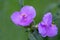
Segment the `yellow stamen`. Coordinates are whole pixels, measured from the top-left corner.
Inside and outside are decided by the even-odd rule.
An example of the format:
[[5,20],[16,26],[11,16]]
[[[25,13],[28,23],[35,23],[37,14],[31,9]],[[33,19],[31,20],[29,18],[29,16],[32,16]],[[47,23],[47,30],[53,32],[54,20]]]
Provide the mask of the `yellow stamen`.
[[55,24],[52,24],[52,28],[54,25]]

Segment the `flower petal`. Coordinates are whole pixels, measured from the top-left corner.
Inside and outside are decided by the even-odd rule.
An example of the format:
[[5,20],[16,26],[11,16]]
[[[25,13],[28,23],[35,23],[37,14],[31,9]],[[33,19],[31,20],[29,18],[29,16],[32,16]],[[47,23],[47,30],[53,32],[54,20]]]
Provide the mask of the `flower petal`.
[[47,25],[50,25],[52,22],[52,14],[49,12],[45,14],[43,18],[43,22]]
[[44,26],[40,23],[38,25],[38,30],[42,37],[46,37],[46,30]]
[[57,29],[56,25],[51,25],[53,26],[48,28],[50,29],[47,30],[47,36],[50,37],[56,36],[58,32],[58,27]]
[[19,24],[20,19],[19,15],[20,16],[19,12],[14,12],[11,16],[11,18],[12,22],[16,24],[16,25]]
[[33,19],[28,19],[25,21],[23,20],[18,23],[22,26],[29,26],[30,24],[31,22],[32,24]]
[[30,18],[35,18],[36,14],[36,13],[35,9],[31,6],[24,6],[21,10],[20,12],[22,13],[26,13],[29,17],[30,15]]

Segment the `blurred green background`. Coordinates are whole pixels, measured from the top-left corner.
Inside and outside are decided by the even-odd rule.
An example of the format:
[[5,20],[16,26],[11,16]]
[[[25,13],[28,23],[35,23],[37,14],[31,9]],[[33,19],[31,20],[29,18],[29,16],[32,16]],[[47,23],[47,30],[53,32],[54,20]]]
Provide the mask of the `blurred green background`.
[[[21,7],[21,2],[20,1],[22,0],[0,0],[0,40],[28,40],[28,34],[29,33],[25,32],[25,28],[17,26],[16,25],[12,23],[10,18],[11,14],[15,11],[19,11]],[[35,20],[36,24],[40,22],[42,19],[44,13],[48,11],[49,11],[50,6],[53,6],[51,7],[51,11],[54,15],[56,13],[58,9],[56,5],[56,4],[60,2],[59,0],[24,0],[23,3],[23,5],[29,5],[33,6],[36,10],[37,13],[35,14],[37,14]],[[49,38],[49,40],[60,40],[60,34],[59,31],[57,36],[53,38]],[[59,29],[60,27],[59,28],[60,24],[59,26],[60,23],[60,19],[58,19],[54,22],[56,22],[55,25],[56,23]]]

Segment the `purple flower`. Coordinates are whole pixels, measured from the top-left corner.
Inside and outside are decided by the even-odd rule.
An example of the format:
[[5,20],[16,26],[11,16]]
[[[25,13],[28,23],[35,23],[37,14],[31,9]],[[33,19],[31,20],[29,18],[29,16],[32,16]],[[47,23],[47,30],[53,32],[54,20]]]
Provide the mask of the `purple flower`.
[[35,9],[31,6],[24,6],[20,11],[16,11],[11,15],[11,19],[13,23],[17,25],[26,26],[30,25],[30,24],[34,19],[36,15],[36,13]]
[[58,29],[55,24],[52,24],[52,14],[49,12],[45,14],[42,20],[38,25],[38,27],[39,35],[40,33],[42,37],[47,37],[45,36],[51,37],[56,36],[58,32]]

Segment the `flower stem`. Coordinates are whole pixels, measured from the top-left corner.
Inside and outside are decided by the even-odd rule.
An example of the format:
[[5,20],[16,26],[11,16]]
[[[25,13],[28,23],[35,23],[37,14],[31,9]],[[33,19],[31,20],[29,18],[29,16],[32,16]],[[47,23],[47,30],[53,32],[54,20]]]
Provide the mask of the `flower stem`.
[[50,40],[48,39],[50,38],[47,37],[43,38],[43,40]]
[[20,7],[23,7],[24,5],[24,0],[19,0]]

